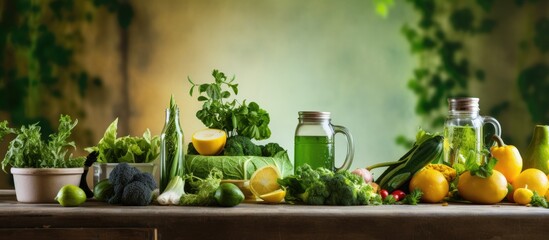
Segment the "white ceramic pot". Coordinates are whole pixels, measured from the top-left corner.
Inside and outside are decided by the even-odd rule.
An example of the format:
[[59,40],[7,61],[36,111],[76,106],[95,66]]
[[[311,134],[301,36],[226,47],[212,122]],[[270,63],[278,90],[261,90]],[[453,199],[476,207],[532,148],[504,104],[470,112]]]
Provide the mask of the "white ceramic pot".
[[11,168],[11,172],[14,178],[14,182],[17,201],[27,203],[52,203],[58,192],[64,185],[71,184],[79,186],[80,180],[84,170],[83,168]]

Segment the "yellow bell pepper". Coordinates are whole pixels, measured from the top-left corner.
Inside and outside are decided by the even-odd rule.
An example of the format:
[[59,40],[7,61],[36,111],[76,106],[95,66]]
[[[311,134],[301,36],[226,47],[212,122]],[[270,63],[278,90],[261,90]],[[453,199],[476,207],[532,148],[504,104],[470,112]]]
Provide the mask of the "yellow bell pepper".
[[494,168],[496,170],[500,172],[505,176],[506,180],[510,183],[520,174],[523,165],[523,161],[521,156],[518,150],[515,146],[511,145],[505,145],[502,139],[498,136],[494,135],[492,139],[496,141],[497,146],[491,147],[490,151],[493,157],[498,160]]

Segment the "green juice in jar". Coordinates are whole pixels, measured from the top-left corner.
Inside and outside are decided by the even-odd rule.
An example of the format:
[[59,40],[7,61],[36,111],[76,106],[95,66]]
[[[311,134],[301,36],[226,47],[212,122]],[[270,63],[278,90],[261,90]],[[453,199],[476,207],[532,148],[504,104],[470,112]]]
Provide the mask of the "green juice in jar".
[[327,136],[296,136],[295,139],[295,156],[294,154],[295,163],[294,169],[296,169],[300,166],[306,164],[310,165],[314,169],[321,167],[334,171],[334,141]]

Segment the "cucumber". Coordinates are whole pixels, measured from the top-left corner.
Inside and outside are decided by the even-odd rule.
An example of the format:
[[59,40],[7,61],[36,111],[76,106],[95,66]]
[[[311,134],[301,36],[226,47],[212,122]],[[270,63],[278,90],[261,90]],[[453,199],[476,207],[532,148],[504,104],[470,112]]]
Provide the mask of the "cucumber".
[[377,164],[379,166],[389,166],[375,181],[381,188],[391,192],[402,187],[408,182],[415,173],[434,160],[436,160],[441,157],[443,148],[443,137],[439,135],[431,135],[428,139],[418,143],[416,142],[412,148],[402,157],[396,162]]
[[96,200],[103,201],[108,201],[114,194],[114,188],[112,184],[110,183],[108,179],[104,179],[100,181],[94,186],[94,197]]

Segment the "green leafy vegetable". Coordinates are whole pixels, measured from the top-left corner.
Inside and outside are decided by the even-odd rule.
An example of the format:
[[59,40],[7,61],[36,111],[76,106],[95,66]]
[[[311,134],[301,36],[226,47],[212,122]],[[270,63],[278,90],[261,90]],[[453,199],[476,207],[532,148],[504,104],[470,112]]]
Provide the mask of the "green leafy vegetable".
[[[212,75],[214,78],[214,82],[209,84],[196,84],[189,77],[188,80],[192,85],[188,94],[192,95],[196,86],[200,95],[198,101],[204,102],[201,110],[196,113],[197,118],[201,120],[206,127],[225,130],[229,136],[239,135],[248,137],[252,139],[261,140],[270,138],[271,132],[268,126],[270,119],[269,115],[265,110],[260,108],[258,104],[254,102],[247,104],[245,99],[241,104],[235,100],[227,101],[231,96],[231,90],[236,96],[238,93],[238,84],[234,83],[235,77],[228,80],[224,73],[217,70],[213,70]],[[225,90],[223,87],[230,88]]]
[[388,196],[384,198],[386,199],[383,199],[382,204],[385,205],[393,205],[397,203],[397,200],[393,195],[389,194],[390,195],[386,195]]
[[533,191],[534,194],[533,195],[530,203],[532,206],[539,207],[549,208],[547,201],[544,196],[540,196],[536,191]]
[[285,150],[272,157],[246,156],[212,156],[190,155],[186,155],[185,164],[186,173],[191,173],[195,176],[202,178],[206,178],[209,174],[211,170],[215,168],[221,170],[225,179],[231,179],[236,180],[249,179],[256,170],[264,166],[271,165],[278,167],[283,177],[293,173],[293,166]]
[[420,189],[416,188],[407,195],[406,196],[401,202],[402,204],[417,205],[420,201],[423,194],[423,193]]
[[[471,175],[476,176],[483,178],[487,178],[491,176],[494,168],[498,160],[490,156],[490,152],[485,149],[479,153],[475,153],[474,156],[470,156],[466,158],[465,164],[455,163],[453,167],[456,171],[458,175],[465,171],[470,171]],[[477,164],[477,154],[481,154],[481,158],[488,159],[488,161],[482,164]]]
[[221,181],[223,178],[223,173],[219,169],[213,168],[209,173],[205,179],[195,176],[191,174],[185,176],[185,181],[190,185],[190,189],[187,194],[182,195],[180,199],[180,205],[189,206],[206,206],[215,205],[216,201],[214,197],[215,190],[220,186]]
[[149,128],[144,132],[142,137],[138,137],[126,136],[117,138],[117,129],[118,117],[109,126],[106,130],[103,137],[99,142],[97,146],[85,148],[86,151],[90,153],[95,151],[99,153],[98,158],[98,162],[103,163],[119,163],[123,162],[130,163],[148,163],[156,160],[160,153],[160,147],[159,145],[160,141],[158,136],[152,137]]
[[8,150],[2,163],[2,168],[5,172],[9,166],[19,168],[61,168],[82,167],[85,161],[84,157],[73,158],[72,155],[67,156],[68,148],[76,149],[75,142],[67,140],[71,134],[72,129],[77,125],[77,119],[73,122],[69,115],[61,115],[59,121],[59,126],[57,132],[49,135],[48,141],[41,140],[41,128],[36,124],[23,126],[19,129],[15,129],[7,127],[7,121],[0,122],[0,140],[9,133],[18,135],[9,143]]

